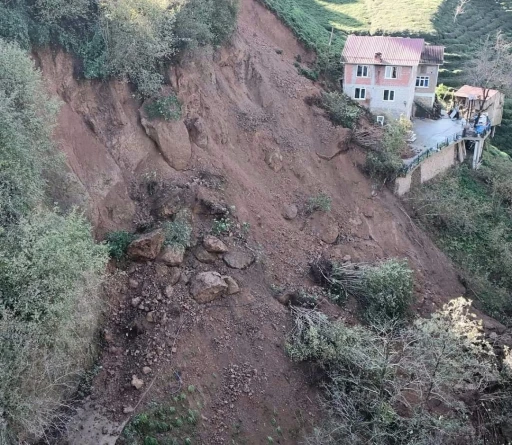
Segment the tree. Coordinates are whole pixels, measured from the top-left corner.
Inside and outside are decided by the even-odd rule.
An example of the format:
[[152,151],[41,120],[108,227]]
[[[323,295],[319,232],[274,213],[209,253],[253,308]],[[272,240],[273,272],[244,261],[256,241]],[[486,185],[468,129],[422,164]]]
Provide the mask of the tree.
[[495,39],[489,34],[480,45],[479,49],[474,52],[472,60],[468,62],[465,68],[467,82],[471,85],[480,88],[482,92],[482,101],[480,109],[480,113],[486,110],[486,103],[492,89],[498,90],[504,92],[512,89],[512,43],[508,42],[501,31],[497,31]]
[[454,21],[455,23],[459,15],[463,14],[465,11],[465,7],[470,0],[459,0],[459,1],[456,7],[454,15]]

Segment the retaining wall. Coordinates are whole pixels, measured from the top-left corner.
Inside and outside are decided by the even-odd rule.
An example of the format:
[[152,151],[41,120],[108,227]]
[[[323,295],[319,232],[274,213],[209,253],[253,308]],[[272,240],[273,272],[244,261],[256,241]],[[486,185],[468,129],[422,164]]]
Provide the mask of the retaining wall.
[[421,184],[430,180],[441,173],[447,170],[455,164],[456,160],[456,154],[459,141],[457,141],[443,148],[438,152],[433,153],[427,158],[422,161],[416,168],[411,171],[404,177],[400,177],[395,180],[395,194],[402,196],[410,191],[411,187],[416,184]]

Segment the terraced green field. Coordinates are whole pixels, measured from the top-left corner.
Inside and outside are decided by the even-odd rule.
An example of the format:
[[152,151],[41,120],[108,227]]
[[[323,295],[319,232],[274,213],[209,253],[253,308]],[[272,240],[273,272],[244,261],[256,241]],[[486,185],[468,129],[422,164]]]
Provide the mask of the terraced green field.
[[[335,67],[327,65],[339,64],[339,56],[346,37],[349,33],[368,34],[383,34],[403,36],[420,36],[432,43],[446,46],[446,62],[441,71],[440,82],[452,87],[459,87],[464,83],[462,70],[464,62],[470,59],[473,51],[487,34],[502,30],[512,41],[512,0],[472,0],[465,6],[465,12],[454,21],[454,13],[458,0],[260,0],[279,15],[282,19],[308,47],[316,50],[321,61],[320,71],[336,73]],[[502,127],[497,133],[495,143],[503,150],[512,154],[512,98],[507,102]],[[331,47],[328,46],[332,27],[335,31]]]

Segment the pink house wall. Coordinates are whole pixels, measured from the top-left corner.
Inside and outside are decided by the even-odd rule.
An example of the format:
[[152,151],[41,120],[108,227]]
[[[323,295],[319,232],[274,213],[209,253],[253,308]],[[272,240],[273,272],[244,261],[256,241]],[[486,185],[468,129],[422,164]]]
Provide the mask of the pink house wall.
[[345,75],[344,79],[347,84],[358,85],[368,85],[391,86],[407,87],[407,86],[411,85],[412,80],[413,68],[406,66],[398,66],[398,79],[385,79],[385,66],[377,65],[367,65],[369,68],[369,77],[357,77],[357,65],[345,64]]

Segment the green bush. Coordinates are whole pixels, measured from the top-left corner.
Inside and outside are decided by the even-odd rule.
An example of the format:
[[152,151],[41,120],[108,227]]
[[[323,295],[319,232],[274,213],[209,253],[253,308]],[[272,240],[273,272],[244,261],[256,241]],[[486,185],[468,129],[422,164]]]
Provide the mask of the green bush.
[[295,63],[295,65],[297,69],[299,74],[307,78],[312,81],[317,81],[319,77],[319,73],[315,70],[302,67],[299,63]]
[[365,165],[365,169],[371,176],[385,182],[394,180],[399,174],[404,166],[401,155],[407,148],[406,137],[407,131],[412,127],[408,120],[402,119],[395,121],[390,119],[384,130],[381,150],[376,151],[372,151],[367,154]]
[[366,268],[364,272],[362,287],[364,287],[364,311],[366,319],[372,322],[401,319],[408,313],[409,308],[413,301],[413,274],[405,261],[389,260],[377,266]]
[[108,246],[110,256],[115,259],[119,261],[125,257],[128,247],[135,237],[132,233],[124,231],[117,231],[108,233],[106,237],[106,241]]
[[374,265],[368,264],[338,263],[322,259],[312,264],[311,268],[313,276],[316,282],[327,290],[332,300],[339,304],[344,304],[349,296],[354,297],[359,304],[363,315],[367,322],[384,324],[404,318],[407,314],[410,306],[413,302],[413,274],[405,261],[393,259]]
[[124,0],[116,2],[102,2],[101,26],[106,42],[109,71],[112,75],[127,79],[133,82],[142,96],[149,97],[157,95],[163,82],[162,63],[168,61],[176,52],[176,39],[174,31],[175,13],[173,9],[168,8],[168,1],[135,0]]
[[201,46],[211,44],[217,46],[225,42],[231,35],[235,29],[238,11],[238,0],[189,0],[185,5],[177,14],[176,23],[176,34],[180,40],[180,45],[186,47]]
[[[461,439],[470,437],[477,443],[492,437],[494,427],[507,416],[501,411],[510,403],[502,397],[508,381],[506,376],[501,376],[498,370],[499,361],[485,338],[481,326],[468,311],[471,302],[461,299],[451,301],[429,319],[420,319],[411,327],[399,329],[365,328],[359,326],[349,327],[339,322],[333,322],[319,312],[293,307],[294,328],[289,337],[286,348],[292,360],[313,362],[323,370],[325,398],[324,403],[329,418],[305,442],[311,444],[407,444],[458,443]],[[470,415],[478,416],[483,414],[481,428],[475,430],[470,423]],[[487,400],[476,406],[463,394],[469,394]],[[436,410],[435,406],[441,406],[442,416]]]
[[231,230],[233,225],[233,222],[229,217],[225,216],[227,217],[218,218],[213,221],[212,229],[212,233],[217,236],[229,234]]
[[332,200],[330,196],[324,193],[320,193],[317,195],[313,196],[308,199],[306,206],[306,213],[310,214],[316,211],[328,212],[331,211]]
[[168,222],[164,224],[165,240],[166,245],[180,246],[186,248],[190,247],[191,243],[192,227],[188,221],[186,217],[176,217],[173,222]]
[[463,270],[469,295],[480,303],[485,311],[509,326],[512,322],[512,304],[508,296],[512,290],[512,279],[509,272],[512,267],[512,226],[510,174],[512,174],[512,161],[505,155],[493,148],[487,148],[484,152],[483,166],[478,170],[473,170],[466,166],[462,166],[435,180],[412,191],[410,199],[416,216],[426,229],[432,233],[437,243]]
[[58,163],[57,153],[51,139],[58,109],[57,102],[46,94],[40,73],[34,69],[34,65],[27,53],[16,45],[0,39],[0,193],[0,227],[15,222],[32,208],[43,198],[46,187],[42,172],[50,170]]
[[78,56],[77,71],[86,78],[107,78],[112,76],[131,81],[143,97],[157,96],[164,81],[165,69],[180,49],[197,45],[220,45],[229,37],[236,27],[238,4],[236,0],[123,0],[115,1],[79,0],[19,0],[0,4],[0,36],[10,41],[14,40],[28,50],[31,45],[40,46],[55,43]]
[[92,342],[95,335],[101,309],[98,287],[107,257],[106,246],[95,244],[88,224],[76,211],[65,217],[52,211],[40,211],[21,221],[4,236],[0,238],[0,375],[0,443],[7,443],[40,438],[58,410],[62,407],[64,399],[70,396],[77,387],[81,371],[90,364],[94,347]]
[[145,106],[145,110],[147,115],[149,119],[156,119],[160,118],[168,121],[175,120],[179,120],[181,117],[181,105],[178,99],[175,94],[169,94],[169,95],[155,99]]
[[333,124],[342,126],[345,128],[354,128],[362,112],[361,108],[351,100],[348,96],[343,93],[335,92],[323,92],[319,104],[327,112],[329,117]]

